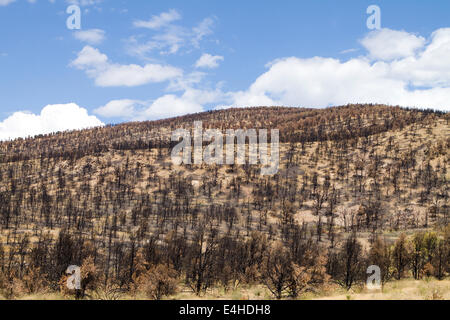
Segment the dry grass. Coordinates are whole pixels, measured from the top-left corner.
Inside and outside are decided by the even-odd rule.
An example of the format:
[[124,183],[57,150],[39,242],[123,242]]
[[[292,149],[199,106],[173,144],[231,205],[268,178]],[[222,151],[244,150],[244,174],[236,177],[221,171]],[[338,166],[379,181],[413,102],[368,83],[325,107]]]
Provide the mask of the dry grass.
[[[364,288],[358,288],[348,291],[336,286],[332,286],[322,290],[321,292],[313,293],[309,293],[299,298],[301,300],[450,300],[450,279],[439,281],[434,279],[422,280],[404,279],[404,280],[388,282],[380,291],[369,291]],[[216,288],[204,296],[200,297],[193,295],[190,291],[182,292],[169,298],[179,300],[270,300],[274,298],[264,286],[255,286],[253,287],[245,287],[226,292],[222,289]]]
[[433,280],[418,280],[407,279],[403,280],[390,282],[385,285],[382,290],[372,291],[365,289],[347,292],[337,293],[328,296],[316,297],[312,297],[312,299],[327,300],[450,300],[450,279],[440,281],[432,279]]
[[[390,282],[385,285],[382,290],[374,291],[369,291],[364,288],[358,288],[348,291],[336,286],[332,286],[315,293],[309,293],[299,298],[299,300],[450,300],[450,278],[440,281],[433,279],[417,280],[405,279],[403,280]],[[215,288],[211,290],[206,294],[202,296],[196,296],[192,292],[185,288],[173,296],[165,299],[170,300],[271,300],[274,298],[264,286],[253,286],[251,287],[240,287],[235,290],[230,290],[226,291],[222,288]],[[64,300],[68,298],[58,293],[50,293],[46,294],[39,294],[29,295],[18,298],[18,300]],[[124,295],[119,298],[122,300],[147,300],[145,296],[139,294],[135,296]],[[0,301],[5,299],[0,296]]]

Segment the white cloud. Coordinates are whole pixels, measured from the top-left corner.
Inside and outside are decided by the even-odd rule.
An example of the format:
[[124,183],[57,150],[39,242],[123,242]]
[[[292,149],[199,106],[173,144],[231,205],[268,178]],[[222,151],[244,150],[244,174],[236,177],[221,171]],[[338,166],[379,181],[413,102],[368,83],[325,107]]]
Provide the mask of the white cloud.
[[91,46],[85,46],[78,54],[77,58],[71,62],[71,66],[85,71],[88,76],[94,79],[97,86],[106,87],[114,87],[123,86],[132,87],[151,83],[164,82],[182,76],[183,70],[170,66],[165,66],[157,64],[149,64],[142,66],[133,64],[127,65],[122,65],[110,62],[107,56]]
[[121,118],[135,121],[154,120],[185,115],[204,111],[203,106],[197,101],[191,99],[185,95],[179,96],[172,94],[167,94],[153,101],[143,102],[144,101],[126,99],[120,100],[112,100],[105,105],[93,111],[95,113],[106,118]]
[[[279,59],[269,64],[269,70],[260,76],[246,91],[228,93],[232,98],[232,106],[280,105],[314,107],[325,107],[331,105],[340,105],[350,103],[379,103],[415,107],[433,108],[443,110],[450,111],[450,29],[439,29],[432,34],[428,42],[414,35],[403,33],[405,42],[398,38],[399,34],[388,32],[393,38],[402,43],[406,43],[403,47],[389,51],[382,57],[382,48],[375,49],[370,43],[371,39],[376,39],[377,45],[381,45],[377,40],[378,31],[367,36],[366,45],[373,49],[367,55],[345,61],[331,58],[317,57],[306,59],[302,59],[294,57]],[[390,46],[393,42],[386,38],[386,46]],[[383,60],[396,56],[396,60],[388,61]],[[378,60],[373,60],[373,56],[378,56]],[[419,41],[423,46],[418,46]]]
[[14,0],[0,0],[0,6],[6,6],[16,1]]
[[203,54],[196,63],[196,67],[199,68],[211,68],[209,69],[217,68],[219,65],[219,61],[223,61],[225,57],[221,56],[213,56],[209,54]]
[[49,105],[43,108],[39,115],[26,112],[16,112],[2,122],[0,122],[0,140],[7,140],[21,137],[34,136],[40,134],[46,134],[61,131],[89,128],[104,125],[101,121],[94,116],[89,116],[86,109],[80,107],[74,103],[69,104]]
[[175,92],[188,90],[197,86],[201,84],[207,74],[205,72],[195,71],[181,77],[171,80],[167,89],[169,91],[173,91]]
[[87,30],[77,31],[74,33],[74,37],[78,40],[89,43],[90,44],[95,44],[93,45],[99,44],[103,42],[105,38],[105,31],[100,29],[91,29]]
[[93,112],[106,118],[120,118],[137,121],[150,120],[154,120],[185,115],[188,114],[206,111],[204,105],[222,100],[226,98],[224,93],[218,88],[211,90],[203,90],[186,87],[181,95],[169,94],[160,97],[154,100],[148,101],[142,101],[129,99],[115,100],[109,102],[105,105],[95,110]]
[[139,20],[135,21],[134,24],[135,27],[153,29],[159,29],[170,24],[170,23],[181,19],[181,16],[176,10],[172,9],[167,12],[164,12],[157,16],[152,16],[152,17],[149,21],[145,21]]
[[[399,49],[374,60],[374,49],[363,55],[343,61],[338,59],[322,57],[317,57],[306,59],[291,57],[275,60],[267,65],[268,70],[256,79],[252,85],[246,90],[235,92],[223,92],[220,83],[213,89],[207,88],[197,89],[202,86],[206,74],[199,71],[171,78],[167,90],[171,92],[181,92],[181,94],[167,94],[154,100],[144,101],[130,99],[114,100],[95,110],[96,114],[109,118],[122,118],[132,120],[151,120],[204,111],[209,107],[220,106],[215,108],[258,106],[273,106],[277,105],[315,107],[322,107],[352,103],[378,103],[449,110],[450,100],[450,29],[439,29],[433,33],[429,39],[421,41],[422,46],[405,45],[403,52]],[[84,54],[80,54],[74,64],[81,64],[101,83],[102,74],[108,79],[117,67],[111,67],[107,57],[95,49],[86,46]],[[220,57],[205,54],[196,63],[197,67],[215,67]],[[365,44],[370,47],[370,38],[379,43],[379,39],[369,32]],[[405,39],[422,38],[401,32]],[[400,42],[399,33],[387,32]],[[122,66],[132,73],[136,72],[129,66]]]
[[161,97],[154,101],[140,116],[141,119],[160,119],[164,118],[180,116],[188,114],[196,113],[204,111],[203,106],[197,101],[191,100],[184,96],[180,97],[170,94]]
[[142,104],[142,102],[136,100],[126,99],[120,100],[113,100],[109,102],[105,105],[101,107],[94,110],[94,113],[107,118],[122,118],[131,119],[135,117],[137,111],[136,106]]
[[[359,57],[344,61],[332,58],[320,57],[305,59],[291,57],[275,60],[267,65],[268,70],[256,79],[252,85],[246,90],[235,92],[223,92],[220,83],[213,89],[196,89],[202,85],[206,74],[199,71],[171,79],[167,90],[181,94],[168,94],[151,101],[141,101],[129,99],[111,101],[104,106],[97,109],[95,113],[105,117],[119,117],[132,120],[151,120],[204,111],[210,106],[218,108],[256,106],[271,106],[282,105],[289,106],[322,107],[352,103],[380,103],[416,107],[432,108],[449,111],[450,101],[450,29],[440,29],[431,34],[430,38],[422,42],[422,47],[411,46],[402,53],[398,49],[395,60],[373,59],[373,51]],[[197,61],[196,66],[214,67],[215,56],[205,55]],[[84,63],[101,63],[108,58],[98,52],[85,58]],[[369,34],[366,39],[375,39],[373,35]],[[397,33],[390,33],[399,41]],[[409,34],[404,34],[406,39],[410,38]],[[387,55],[392,58],[394,54]]]
[[415,56],[410,56],[400,60],[394,61],[390,64],[392,71],[392,76],[400,79],[414,86],[431,87],[450,87],[450,28],[439,29],[432,33],[429,43]]
[[94,69],[104,67],[106,67],[108,63],[108,57],[104,54],[102,54],[99,50],[94,48],[90,46],[86,46],[78,53],[77,58],[70,64],[81,69],[87,68],[88,69]]
[[181,75],[182,71],[179,69],[169,66],[163,66],[155,64],[148,64],[142,67],[142,66],[132,64],[130,65],[110,65],[106,70],[102,70],[96,78],[96,82],[99,86],[106,87],[124,86],[131,87],[138,86],[149,83],[154,83],[163,82]]
[[425,43],[425,38],[403,31],[399,31],[388,29],[380,29],[382,30],[377,30],[370,33],[360,43],[368,50],[369,54],[373,59],[388,60],[414,56],[417,50],[423,47]]

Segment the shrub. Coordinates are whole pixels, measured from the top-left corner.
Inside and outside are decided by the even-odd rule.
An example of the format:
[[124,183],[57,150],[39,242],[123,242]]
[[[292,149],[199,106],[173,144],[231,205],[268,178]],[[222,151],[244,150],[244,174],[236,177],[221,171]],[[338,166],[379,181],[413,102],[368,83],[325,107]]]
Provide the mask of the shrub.
[[178,281],[176,271],[172,268],[166,265],[160,264],[154,267],[153,267],[145,273],[141,275],[139,280],[141,289],[146,295],[148,297],[155,300],[161,300],[163,297],[172,295],[176,293]]

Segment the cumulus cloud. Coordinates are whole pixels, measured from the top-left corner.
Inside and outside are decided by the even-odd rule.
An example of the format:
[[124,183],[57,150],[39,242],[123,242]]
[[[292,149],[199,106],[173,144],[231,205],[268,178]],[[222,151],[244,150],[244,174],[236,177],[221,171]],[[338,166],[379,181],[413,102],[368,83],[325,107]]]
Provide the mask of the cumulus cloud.
[[394,61],[390,64],[392,71],[392,76],[400,79],[414,86],[425,87],[432,87],[437,88],[450,87],[450,28],[439,29],[432,33],[429,43],[415,56],[410,56]]
[[222,56],[215,56],[208,54],[203,54],[197,61],[195,66],[198,68],[207,68],[211,69],[216,68],[219,66],[219,62],[224,60],[224,57]]
[[150,120],[154,120],[185,115],[193,113],[203,112],[204,110],[203,106],[197,101],[190,99],[183,95],[180,97],[173,94],[167,94],[153,101],[143,101],[126,99],[109,101],[106,105],[94,110],[94,113],[107,118],[119,118],[136,121]]
[[113,100],[109,102],[105,105],[101,107],[94,110],[94,113],[107,118],[120,118],[131,119],[135,117],[137,112],[137,106],[141,106],[146,104],[137,100],[127,99],[121,99],[119,100]]
[[38,115],[27,112],[16,112],[2,122],[0,122],[0,140],[7,140],[22,137],[34,136],[40,134],[45,134],[62,131],[88,128],[104,125],[101,121],[94,116],[89,115],[86,109],[80,107],[74,103],[67,104],[49,105],[43,108]]
[[205,111],[199,101],[192,100],[183,95],[182,98],[172,94],[168,94],[170,95],[165,95],[157,99],[145,110],[141,113],[140,118],[143,119],[159,119],[172,117],[201,112]]
[[99,44],[103,42],[105,38],[105,31],[100,29],[88,29],[90,30],[86,30],[78,31],[74,32],[74,37],[78,40],[89,43],[94,45]]
[[[344,61],[335,58],[317,57],[305,59],[290,57],[275,60],[267,65],[268,70],[256,79],[252,85],[246,90],[235,92],[223,92],[219,84],[215,89],[196,89],[202,83],[205,73],[196,71],[184,76],[181,69],[154,64],[140,65],[122,65],[111,62],[106,55],[93,47],[87,46],[82,49],[71,65],[84,71],[100,86],[134,86],[147,83],[169,81],[168,90],[182,94],[166,94],[153,100],[143,101],[132,99],[113,100],[95,110],[94,113],[104,118],[119,118],[129,120],[152,120],[205,111],[207,105],[227,107],[232,106],[286,105],[291,106],[321,107],[351,103],[380,103],[395,105],[423,107],[449,110],[450,92],[450,28],[435,30],[428,39],[401,31],[400,33],[383,30],[369,33],[361,42],[367,50],[367,54]],[[73,104],[44,107],[40,115],[18,112],[0,123],[0,139],[5,139],[69,129],[75,129],[103,125],[96,117],[88,115],[87,111]],[[197,68],[214,68],[223,57],[205,54],[196,63]],[[400,48],[394,47],[389,35],[398,43],[404,43]],[[386,43],[379,40],[386,37]]]
[[190,87],[186,87],[181,95],[173,94],[167,94],[154,100],[144,101],[130,99],[112,100],[105,105],[94,110],[94,113],[106,118],[121,118],[134,121],[153,120],[179,116],[206,111],[204,105],[223,100],[226,95],[218,88],[211,90],[203,90]]
[[[323,57],[304,58],[290,57],[275,60],[267,65],[267,71],[258,77],[247,90],[229,92],[223,91],[220,82],[214,89],[208,88],[198,89],[202,84],[206,74],[198,71],[171,79],[167,88],[168,92],[181,92],[181,94],[167,94],[154,100],[142,101],[130,99],[114,100],[95,110],[96,114],[108,118],[120,118],[132,120],[151,120],[204,111],[210,107],[222,108],[233,107],[285,105],[289,106],[322,107],[352,103],[379,103],[415,107],[432,108],[449,111],[450,101],[450,28],[435,30],[428,39],[402,31],[398,33],[391,30],[374,31],[368,34],[362,41],[367,49],[366,54],[345,60]],[[80,55],[78,62],[84,65],[96,65],[109,64],[107,56],[91,48],[92,54]],[[196,63],[196,67],[214,67],[214,62],[221,61],[213,56],[204,55]],[[383,46],[380,37],[384,38],[389,34],[399,43],[407,43],[401,48],[392,48],[393,41],[387,40]],[[385,51],[385,55],[380,54]]]
[[368,34],[361,42],[362,46],[369,52],[369,56],[374,59],[385,60],[390,60],[414,56],[417,50],[423,47],[426,41],[423,37],[417,36],[404,31],[400,31],[388,29],[382,29],[380,30],[376,30]]
[[[415,107],[433,108],[450,111],[450,28],[436,30],[428,40],[406,32],[376,31],[370,33],[361,41],[368,50],[367,55],[343,61],[333,58],[317,57],[306,59],[292,57],[275,60],[268,65],[268,71],[261,75],[247,90],[229,93],[233,106],[281,105],[314,107],[322,107],[352,103],[379,103]],[[404,44],[399,47],[393,46],[394,42]],[[386,39],[380,42],[380,37]]]
[[182,70],[174,67],[156,64],[149,64],[142,66],[134,64],[126,65],[122,65],[110,62],[107,56],[91,46],[85,46],[78,54],[77,58],[71,62],[71,66],[85,71],[88,76],[94,79],[97,86],[104,87],[115,87],[122,86],[131,87],[138,86],[150,83],[155,83],[162,82],[179,77],[183,74]]
[[[229,92],[223,91],[221,82],[214,88],[200,88],[204,80],[205,73],[196,71],[170,80],[167,90],[182,94],[167,94],[154,100],[142,101],[130,99],[114,100],[95,110],[96,114],[108,118],[121,118],[131,120],[151,120],[205,111],[210,107],[221,109],[230,107],[265,106],[283,105],[287,106],[322,107],[352,103],[380,103],[413,107],[432,108],[449,111],[450,102],[450,28],[437,30],[427,39],[404,32],[399,33],[386,31],[383,36],[391,34],[401,44],[418,38],[422,46],[412,45],[404,47],[404,51],[390,48],[393,42],[387,41],[385,45],[392,52],[382,57],[374,58],[383,48],[369,50],[363,55],[343,61],[335,58],[319,57],[307,58],[289,57],[275,60],[266,65],[268,70],[256,79],[247,90]],[[106,63],[107,57],[97,51],[95,55],[81,55],[80,62],[85,65]],[[368,34],[362,42],[369,48],[383,45],[379,41],[379,30]],[[197,67],[213,67],[214,56],[203,55],[196,63]],[[403,42],[398,35],[405,37]]]

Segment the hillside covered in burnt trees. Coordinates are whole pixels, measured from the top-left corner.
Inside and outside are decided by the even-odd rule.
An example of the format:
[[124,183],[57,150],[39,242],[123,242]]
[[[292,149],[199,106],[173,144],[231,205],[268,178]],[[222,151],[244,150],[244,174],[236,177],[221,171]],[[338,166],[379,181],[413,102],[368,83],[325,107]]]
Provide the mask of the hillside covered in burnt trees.
[[[383,283],[393,279],[434,277],[442,281],[450,274],[449,182],[450,118],[448,113],[375,105],[349,105],[341,107],[322,109],[266,107],[219,110],[159,121],[127,123],[85,130],[58,133],[0,143],[0,296],[11,298],[39,292],[60,292],[70,294],[65,286],[67,266],[81,266],[82,288],[76,296],[109,299],[142,293],[148,298],[159,299],[184,290],[200,295],[218,287],[228,290],[244,286],[261,285],[275,298],[296,297],[334,285],[348,289],[365,283],[367,266],[376,265],[381,269]],[[257,165],[173,165],[171,158],[171,133],[178,128],[192,129],[194,121],[202,121],[205,129],[280,129],[280,169],[275,176],[261,176]]]

